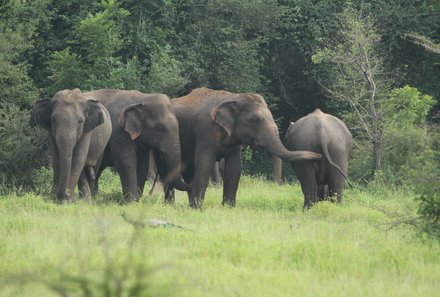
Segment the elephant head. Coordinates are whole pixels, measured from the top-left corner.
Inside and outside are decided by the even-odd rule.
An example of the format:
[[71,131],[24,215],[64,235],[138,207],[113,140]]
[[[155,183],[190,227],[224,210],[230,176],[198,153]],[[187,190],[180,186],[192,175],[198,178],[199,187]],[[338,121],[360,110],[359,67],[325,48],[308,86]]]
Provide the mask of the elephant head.
[[[60,172],[54,172],[54,175],[60,174],[53,179],[59,182],[53,186],[59,200],[65,199],[69,199],[71,194],[66,190],[70,180],[78,180],[79,177],[71,177],[71,167],[77,165],[72,162],[73,155],[81,155],[83,152],[79,152],[79,144],[85,135],[93,130],[93,129],[104,122],[103,113],[97,101],[85,97],[78,88],[73,90],[63,90],[58,92],[50,99],[37,101],[32,109],[31,118],[31,123],[38,125],[48,131],[53,155],[54,169]],[[87,152],[84,152],[85,156],[87,156]]]
[[267,105],[262,96],[255,94],[235,94],[228,100],[222,102],[212,109],[211,114],[211,119],[221,126],[229,137],[240,143],[260,146],[268,150],[271,154],[291,161],[311,159],[321,159],[322,155],[307,151],[290,151],[285,148],[281,142],[279,135],[278,129],[274,121],[271,113]]
[[119,124],[130,136],[131,140],[135,140],[141,147],[155,150],[155,159],[158,170],[164,184],[169,184],[179,190],[190,191],[190,186],[183,181],[181,174],[181,153],[178,123],[173,109],[168,97],[163,96],[160,101],[153,100],[147,103],[140,103],[128,105],[120,112],[119,119]]

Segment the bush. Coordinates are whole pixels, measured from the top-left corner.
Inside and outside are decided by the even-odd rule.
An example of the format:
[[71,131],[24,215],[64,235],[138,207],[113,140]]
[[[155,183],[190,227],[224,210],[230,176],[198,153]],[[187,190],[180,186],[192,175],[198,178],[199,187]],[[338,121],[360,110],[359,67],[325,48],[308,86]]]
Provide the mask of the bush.
[[0,143],[0,193],[7,193],[14,192],[21,188],[32,186],[32,173],[34,169],[48,162],[48,152],[46,131],[39,129],[29,127],[29,110],[20,110],[17,106],[6,103],[0,103],[0,138],[2,141]]
[[366,185],[374,176],[374,157],[372,151],[371,145],[369,142],[360,140],[355,142],[352,158],[349,163],[348,175],[349,179],[361,184]]
[[435,237],[440,238],[440,192],[439,179],[437,178],[436,184],[432,184],[426,183],[426,187],[423,193],[420,197],[420,203],[419,212],[422,218],[424,223],[423,227],[425,231]]
[[432,131],[433,135],[430,145],[432,149],[427,151],[423,154],[415,157],[414,156],[412,166],[407,169],[408,178],[412,183],[416,185],[416,190],[420,194],[419,198],[420,202],[419,207],[419,213],[423,222],[423,230],[432,235],[440,239],[440,151],[437,143],[435,143],[440,135]]

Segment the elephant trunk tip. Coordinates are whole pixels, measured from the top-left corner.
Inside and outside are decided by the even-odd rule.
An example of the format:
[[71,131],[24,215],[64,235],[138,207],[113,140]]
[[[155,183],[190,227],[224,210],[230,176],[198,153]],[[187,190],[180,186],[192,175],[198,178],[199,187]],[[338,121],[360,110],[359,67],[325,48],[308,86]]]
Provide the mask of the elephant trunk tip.
[[183,191],[190,191],[191,189],[191,185],[185,182],[182,178],[179,178],[175,180],[171,183],[172,186],[178,190]]

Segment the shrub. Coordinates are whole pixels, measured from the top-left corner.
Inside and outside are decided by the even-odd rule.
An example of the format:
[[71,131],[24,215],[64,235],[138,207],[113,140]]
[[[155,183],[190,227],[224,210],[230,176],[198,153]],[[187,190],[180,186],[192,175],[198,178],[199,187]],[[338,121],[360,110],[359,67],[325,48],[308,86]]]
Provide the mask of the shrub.
[[420,203],[419,212],[422,218],[424,223],[423,227],[426,232],[440,239],[440,191],[439,180],[440,174],[434,184],[427,183],[425,184],[426,188],[424,189],[423,193],[420,197]]
[[430,142],[431,150],[426,151],[424,154],[416,156],[413,159],[412,166],[408,167],[408,179],[416,185],[416,190],[420,194],[419,198],[420,202],[419,207],[419,213],[423,222],[423,229],[428,233],[440,239],[440,151],[436,143],[436,139],[440,136],[438,132],[432,132],[433,136]]
[[17,106],[6,103],[0,103],[0,138],[2,141],[0,143],[0,193],[13,192],[20,188],[32,186],[32,173],[34,169],[48,162],[48,153],[46,132],[40,129],[32,128],[29,127],[29,110],[20,110]]

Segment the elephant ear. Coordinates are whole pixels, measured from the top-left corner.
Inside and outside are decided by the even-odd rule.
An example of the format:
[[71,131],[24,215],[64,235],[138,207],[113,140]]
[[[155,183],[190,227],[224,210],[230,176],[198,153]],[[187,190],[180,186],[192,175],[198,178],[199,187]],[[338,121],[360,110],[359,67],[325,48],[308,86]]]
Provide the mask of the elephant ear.
[[37,125],[47,130],[51,130],[51,121],[50,117],[51,115],[50,104],[50,100],[48,99],[44,99],[36,102],[32,109],[31,113],[31,117],[29,123],[31,127],[35,127]]
[[88,111],[84,124],[83,134],[87,133],[91,131],[95,128],[103,123],[104,123],[104,117],[103,112],[101,106],[98,101],[94,99],[91,99],[87,101],[88,107]]
[[211,119],[222,127],[230,137],[232,135],[232,131],[235,123],[235,114],[237,110],[237,100],[229,100],[223,102],[218,105],[211,111],[210,116],[211,114]]
[[143,104],[133,104],[127,106],[121,111],[119,121],[120,119],[120,124],[127,133],[129,133],[131,140],[134,140],[138,138],[142,132],[143,129],[142,116],[140,108]]

